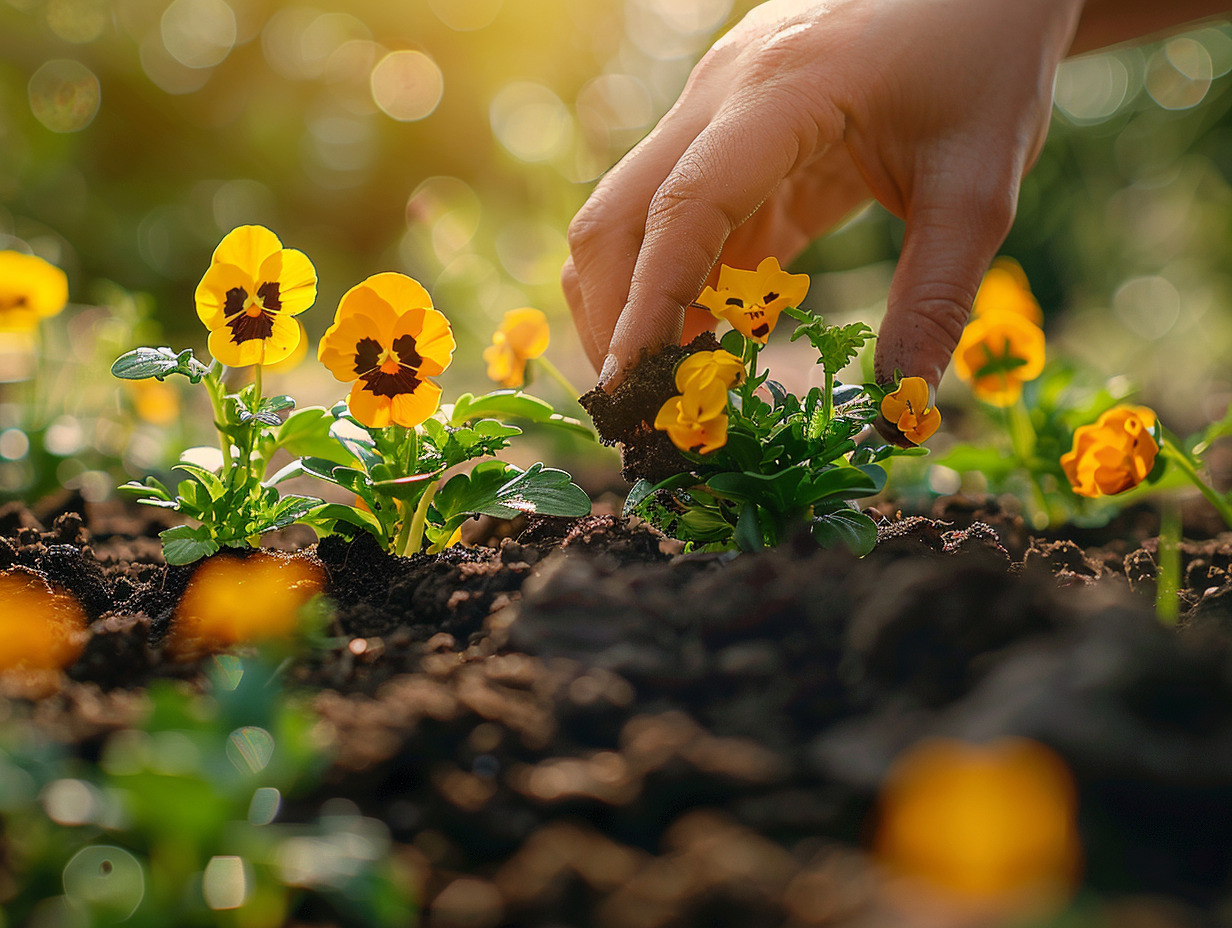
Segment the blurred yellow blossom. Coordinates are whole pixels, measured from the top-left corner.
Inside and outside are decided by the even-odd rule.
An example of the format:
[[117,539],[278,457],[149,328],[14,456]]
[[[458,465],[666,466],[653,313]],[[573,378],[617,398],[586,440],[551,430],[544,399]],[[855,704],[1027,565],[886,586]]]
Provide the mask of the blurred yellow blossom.
[[1039,376],[1045,363],[1045,340],[1043,330],[1024,316],[1014,312],[993,312],[973,317],[966,327],[954,353],[955,373],[969,385],[978,398],[993,405],[1003,407],[1013,405],[1020,397],[1023,384]]
[[58,670],[74,662],[81,652],[88,636],[86,616],[83,609],[70,594],[50,585],[40,577],[19,568],[0,573],[0,671],[35,671]]
[[155,378],[148,378],[143,380],[125,381],[131,398],[134,410],[140,419],[153,425],[166,426],[176,421],[180,413],[180,396],[174,384],[165,380],[161,381]]
[[727,440],[728,417],[724,411],[726,407],[726,397],[724,393],[721,403],[715,404],[713,391],[699,393],[691,392],[670,398],[660,409],[653,424],[656,429],[667,433],[674,445],[681,450],[705,455],[724,446]]
[[1075,494],[1091,498],[1117,494],[1137,486],[1153,469],[1159,447],[1152,434],[1157,419],[1154,411],[1145,407],[1121,405],[1104,412],[1095,424],[1082,426],[1075,431],[1072,449],[1061,457],[1060,464]]
[[0,251],[0,332],[20,332],[34,330],[42,318],[58,314],[67,305],[68,295],[67,277],[63,271],[39,257],[10,250]]
[[957,901],[1009,906],[1063,902],[1074,888],[1080,862],[1080,848],[1075,824],[1076,798],[1072,777],[1061,759],[1045,746],[1023,739],[1008,739],[982,746],[953,740],[929,740],[908,751],[895,764],[882,789],[880,821],[876,837],[877,856],[889,871]]
[[195,299],[198,316],[210,331],[208,343],[210,354],[225,366],[236,367],[277,363],[292,354],[301,338],[302,329],[292,317],[308,309],[316,299],[317,281],[315,267],[301,251],[284,248],[275,234],[263,226],[240,226],[226,235],[213,253],[211,264],[197,287]]
[[267,639],[289,638],[298,630],[301,608],[324,587],[321,569],[303,558],[257,552],[246,557],[216,555],[205,561],[197,568],[176,610],[173,631],[172,650],[182,655],[195,655],[203,652],[224,649],[236,644]]
[[973,317],[999,312],[1010,312],[1022,316],[1037,326],[1043,325],[1043,313],[1031,290],[1025,273],[1017,261],[1007,257],[998,257],[985,275],[977,292],[972,309]]
[[791,274],[781,269],[778,259],[772,256],[764,259],[755,270],[744,270],[722,265],[716,287],[705,287],[696,304],[708,310],[716,317],[728,321],[738,332],[764,345],[775,327],[783,308],[788,306],[797,307],[809,291],[810,277],[806,274]]
[[395,424],[410,428],[422,423],[438,409],[442,390],[428,378],[441,374],[450,365],[455,344],[450,322],[433,305],[429,294],[418,282],[405,275],[391,272],[374,275],[345,293],[332,323],[319,344],[318,358],[340,382],[354,382],[348,398],[349,409],[358,421],[371,428],[383,428]]
[[880,410],[885,419],[895,424],[904,437],[917,445],[921,444],[936,432],[941,422],[941,415],[931,402],[931,389],[925,379],[920,377],[905,377],[897,389],[883,398]]
[[506,312],[499,327],[492,337],[493,344],[484,350],[483,358],[487,365],[487,376],[503,386],[513,388],[522,386],[525,380],[526,362],[542,356],[549,345],[550,333],[546,315],[538,309],[526,307]]

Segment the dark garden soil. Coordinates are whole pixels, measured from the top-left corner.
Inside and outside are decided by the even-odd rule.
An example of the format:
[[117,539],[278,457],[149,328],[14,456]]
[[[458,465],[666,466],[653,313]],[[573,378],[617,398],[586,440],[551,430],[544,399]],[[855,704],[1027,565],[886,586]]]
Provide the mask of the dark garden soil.
[[[1063,755],[1077,778],[1086,891],[1170,913],[1160,925],[1218,924],[1232,888],[1232,533],[1186,543],[1182,623],[1167,631],[1153,617],[1155,528],[1149,511],[1134,511],[1102,531],[1039,539],[995,503],[951,499],[928,518],[883,513],[879,548],[862,560],[801,541],[760,555],[682,555],[650,529],[609,516],[533,521],[491,547],[458,548],[405,560],[386,556],[367,541],[330,538],[297,554],[325,567],[338,646],[303,657],[288,673],[332,732],[337,754],[322,785],[297,805],[308,816],[328,797],[346,796],[389,826],[404,864],[418,874],[429,924],[436,926],[773,926],[903,924],[886,910],[865,853],[878,786],[895,756],[922,737],[944,734],[979,740],[1014,734],[1039,740]],[[105,734],[140,717],[143,685],[162,675],[200,684],[201,665],[174,663],[161,647],[193,568],[163,566],[151,518],[67,500],[36,514],[15,506],[0,511],[0,567],[36,570],[78,597],[92,623],[89,644],[58,691],[34,702],[10,694],[5,712],[31,715],[45,732],[92,757]],[[344,924],[343,914],[307,908],[297,923]]]

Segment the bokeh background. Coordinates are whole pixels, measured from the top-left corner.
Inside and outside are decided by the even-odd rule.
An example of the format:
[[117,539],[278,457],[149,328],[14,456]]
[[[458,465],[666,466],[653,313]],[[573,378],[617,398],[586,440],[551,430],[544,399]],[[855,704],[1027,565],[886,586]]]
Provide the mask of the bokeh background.
[[[205,345],[192,305],[192,292],[219,238],[235,225],[259,221],[314,259],[321,281],[319,302],[301,318],[314,338],[323,332],[343,291],[371,273],[399,269],[423,281],[459,332],[458,361],[444,378],[446,392],[484,388],[479,353],[504,310],[539,305],[556,321],[552,358],[581,386],[592,380],[557,286],[568,221],[597,180],[672,104],[696,58],[752,4],[744,0],[350,0],[301,4],[250,0],[0,0],[0,247],[28,247],[69,271],[75,307],[47,327],[61,329],[59,370],[78,365],[49,411],[84,421],[82,387],[122,415],[134,402],[107,378],[103,354],[156,335],[173,345]],[[1223,414],[1232,395],[1232,117],[1232,28],[1217,22],[1167,40],[1066,62],[1058,79],[1053,129],[1043,156],[1024,186],[1017,222],[1003,251],[1022,262],[1046,311],[1052,356],[1068,356],[1100,378],[1124,376],[1183,433]],[[810,303],[834,321],[879,320],[901,236],[901,223],[874,206],[810,249],[796,267],[815,275]],[[301,403],[330,403],[342,390],[310,363],[283,376]],[[134,436],[118,425],[100,439],[90,428],[62,436],[61,449],[97,442],[127,449]],[[778,360],[784,381],[810,377],[809,360],[783,347]],[[128,469],[149,467],[157,453],[147,438],[146,452],[128,456]],[[946,382],[942,403],[964,404],[963,385]],[[0,430],[12,427],[14,392],[0,411]],[[0,472],[11,460],[0,433]]]

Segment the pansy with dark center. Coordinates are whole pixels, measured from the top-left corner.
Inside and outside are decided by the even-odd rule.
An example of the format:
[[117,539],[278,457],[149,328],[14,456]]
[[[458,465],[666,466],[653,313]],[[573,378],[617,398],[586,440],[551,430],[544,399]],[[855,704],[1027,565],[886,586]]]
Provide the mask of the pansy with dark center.
[[776,258],[768,257],[760,263],[756,270],[743,270],[722,265],[716,288],[706,287],[697,300],[697,305],[708,310],[717,318],[728,321],[738,332],[755,341],[765,344],[785,306],[798,306],[808,292],[809,275],[793,275],[782,270]]
[[319,345],[318,357],[338,380],[353,383],[347,402],[352,415],[367,427],[380,428],[396,425],[413,428],[433,414],[439,406],[441,388],[427,378],[439,375],[449,365],[455,345],[449,321],[433,307],[426,291],[414,280],[398,273],[377,274],[350,290],[341,300],[335,319]]
[[32,332],[42,318],[59,313],[67,303],[68,295],[67,277],[63,271],[36,256],[8,250],[0,252],[0,332]]

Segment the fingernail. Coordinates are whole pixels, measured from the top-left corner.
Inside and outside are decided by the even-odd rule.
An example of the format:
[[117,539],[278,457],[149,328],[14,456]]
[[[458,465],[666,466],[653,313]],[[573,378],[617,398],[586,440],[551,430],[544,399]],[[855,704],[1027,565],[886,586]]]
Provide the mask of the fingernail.
[[615,355],[610,353],[606,355],[599,375],[598,384],[600,388],[606,390],[609,382],[616,375],[618,368],[618,362]]

